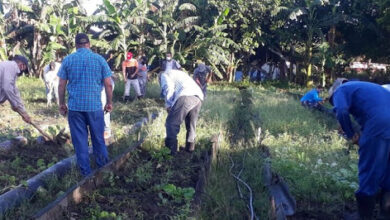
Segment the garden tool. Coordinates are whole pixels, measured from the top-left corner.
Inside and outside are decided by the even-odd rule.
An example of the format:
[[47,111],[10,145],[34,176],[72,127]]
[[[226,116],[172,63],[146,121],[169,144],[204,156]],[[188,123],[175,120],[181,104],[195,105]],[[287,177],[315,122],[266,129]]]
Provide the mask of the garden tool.
[[[29,124],[30,124],[40,132],[38,133],[40,133],[46,138],[50,141],[54,143],[56,143],[52,137],[48,134],[43,131],[38,125],[31,121]],[[20,111],[17,111],[22,117],[23,115]]]

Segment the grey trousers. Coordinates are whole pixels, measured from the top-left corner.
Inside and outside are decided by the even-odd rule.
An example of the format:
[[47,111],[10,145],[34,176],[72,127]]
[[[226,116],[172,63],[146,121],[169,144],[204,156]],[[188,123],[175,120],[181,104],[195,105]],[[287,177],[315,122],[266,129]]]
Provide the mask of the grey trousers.
[[186,142],[194,143],[196,135],[196,125],[201,107],[201,101],[198,97],[194,96],[181,96],[176,102],[174,106],[173,106],[168,114],[165,125],[166,127],[166,134],[165,145],[171,149],[177,147],[177,136],[180,130],[181,123],[185,120],[186,130],[187,130],[186,137]]

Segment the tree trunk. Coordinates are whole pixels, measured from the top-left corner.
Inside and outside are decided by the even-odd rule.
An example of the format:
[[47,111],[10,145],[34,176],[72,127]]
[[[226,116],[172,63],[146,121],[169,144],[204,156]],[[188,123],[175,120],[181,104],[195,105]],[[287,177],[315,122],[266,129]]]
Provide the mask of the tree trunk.
[[33,46],[31,56],[32,54],[31,64],[34,76],[41,76],[41,70],[40,66],[42,59],[42,54],[41,39],[41,35],[37,29],[35,27],[34,29],[34,35]]
[[[330,49],[332,53],[332,56],[334,51],[335,45],[336,29],[335,25],[332,25],[331,29],[329,31],[329,43]],[[329,73],[331,81],[333,82],[335,79],[334,68],[333,64],[329,69]]]
[[231,83],[233,82],[233,78],[234,62],[234,54],[233,52],[230,56],[230,61],[229,65],[227,69],[227,72],[228,82]]
[[306,86],[309,87],[313,85],[312,76],[312,62],[311,64],[312,56],[312,44],[313,32],[312,28],[309,28],[308,33],[308,40],[306,44],[306,64],[307,68],[306,73],[306,77],[305,82],[306,80]]

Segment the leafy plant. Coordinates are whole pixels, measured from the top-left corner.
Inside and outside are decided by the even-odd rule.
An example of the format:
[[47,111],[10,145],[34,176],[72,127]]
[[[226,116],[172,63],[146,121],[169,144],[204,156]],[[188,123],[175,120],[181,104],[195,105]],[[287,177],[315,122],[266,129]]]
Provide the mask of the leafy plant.
[[164,161],[172,159],[172,156],[170,154],[170,149],[167,148],[167,147],[163,147],[158,150],[154,151],[151,152],[151,154],[152,158],[156,160],[160,163]]
[[171,184],[167,184],[163,186],[162,185],[162,190],[169,196],[173,199],[173,201],[177,203],[181,203],[183,202],[188,203],[192,200],[195,193],[195,192],[194,188],[190,187],[180,188],[182,187],[176,187],[175,185]]

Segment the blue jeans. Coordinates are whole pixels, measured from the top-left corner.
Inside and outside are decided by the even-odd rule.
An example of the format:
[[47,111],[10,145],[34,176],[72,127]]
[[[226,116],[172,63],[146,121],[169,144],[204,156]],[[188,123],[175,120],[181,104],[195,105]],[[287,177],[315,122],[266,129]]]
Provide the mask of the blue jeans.
[[68,120],[69,125],[73,144],[76,154],[77,158],[77,162],[81,172],[81,174],[85,176],[91,173],[89,158],[88,145],[88,130],[89,130],[91,137],[93,148],[93,152],[97,166],[100,167],[104,166],[108,161],[108,153],[107,148],[105,144],[103,135],[104,133],[104,115],[103,110],[92,112],[85,112],[69,111]]
[[359,172],[359,189],[355,194],[365,196],[372,196],[376,194],[380,188],[386,192],[390,192],[390,139],[385,139],[378,137],[368,137],[362,135],[359,141],[359,162],[358,166]]

